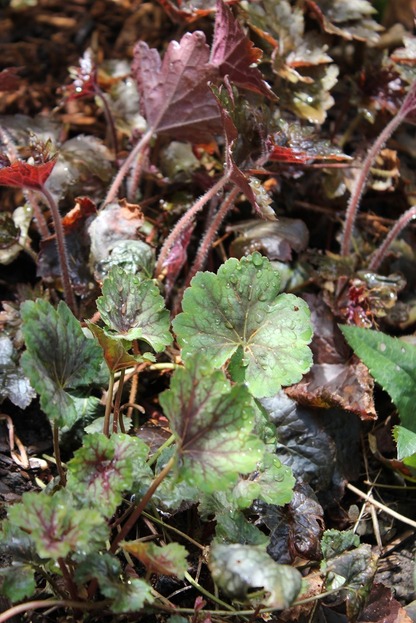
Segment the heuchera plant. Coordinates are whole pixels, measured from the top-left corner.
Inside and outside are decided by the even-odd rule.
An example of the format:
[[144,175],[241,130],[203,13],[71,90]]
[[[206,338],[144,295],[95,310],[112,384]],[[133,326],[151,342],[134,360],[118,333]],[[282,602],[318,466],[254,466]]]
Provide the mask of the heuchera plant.
[[[188,571],[196,548],[204,549],[185,533],[180,534],[181,543],[174,542],[175,534],[161,518],[158,508],[172,513],[185,504],[210,505],[210,499],[223,493],[232,512],[240,516],[242,536],[247,522],[243,514],[256,499],[279,505],[290,502],[293,480],[290,470],[280,463],[275,453],[277,439],[273,426],[255,399],[274,394],[283,386],[298,381],[311,365],[310,341],[313,334],[307,304],[295,295],[280,294],[280,276],[268,260],[257,252],[241,260],[229,259],[216,273],[197,273],[185,293],[183,311],[175,318],[173,327],[180,346],[183,364],[155,363],[155,352],[169,355],[173,337],[169,327],[169,315],[155,281],[143,273],[133,275],[115,266],[107,275],[97,304],[104,326],[88,323],[89,337],[63,301],[55,308],[45,300],[26,301],[21,308],[26,349],[21,366],[39,395],[42,408],[52,423],[59,478],[43,492],[24,494],[21,502],[12,507],[2,529],[2,550],[21,552],[11,567],[3,569],[3,591],[13,602],[36,595],[38,584],[35,577],[42,578],[52,596],[44,605],[107,610],[116,613],[136,611],[148,606],[176,611],[149,582],[154,575],[171,576],[197,584]],[[275,609],[289,606],[300,590],[301,576],[295,568],[277,564],[266,552],[265,536],[252,525],[251,542],[231,543],[212,541],[207,565],[217,585],[229,596],[245,600],[249,587],[263,588],[254,601]],[[118,401],[126,369],[139,365],[143,369],[174,369],[169,387],[158,397],[172,434],[169,440],[155,452],[139,438],[127,434]],[[102,431],[86,434],[80,447],[65,467],[59,460],[59,431],[76,423],[79,400],[87,400],[104,359],[110,379],[105,416],[99,421]],[[134,537],[134,528],[145,511],[161,525],[170,542],[158,545]],[[128,577],[124,559],[131,555],[140,560],[146,570],[142,577]],[[240,559],[239,575],[231,577],[227,566],[236,556]],[[202,594],[228,610],[231,606],[200,586]],[[119,384],[113,404],[114,381]]]

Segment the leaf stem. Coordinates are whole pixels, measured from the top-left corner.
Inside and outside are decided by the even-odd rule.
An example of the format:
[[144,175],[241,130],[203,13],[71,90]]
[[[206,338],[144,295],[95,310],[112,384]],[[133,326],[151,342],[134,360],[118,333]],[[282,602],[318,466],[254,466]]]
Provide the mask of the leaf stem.
[[98,85],[95,85],[95,91],[96,95],[102,103],[104,113],[108,127],[110,131],[111,142],[115,157],[117,157],[118,149],[118,142],[116,129],[114,121],[113,115],[109,106],[106,96]]
[[115,374],[112,370],[110,373],[109,382],[107,393],[106,407],[105,411],[103,429],[103,434],[109,437],[110,433],[110,420],[113,398],[113,394],[115,378]]
[[196,541],[186,533],[168,524],[159,518],[145,511],[142,511],[143,516],[147,518],[155,523],[160,525],[168,531],[174,532],[189,542],[202,551],[204,551],[205,547]]
[[200,212],[208,201],[216,195],[226,184],[229,181],[230,173],[226,172],[206,193],[199,198],[196,202],[178,221],[171,232],[166,239],[161,249],[155,270],[155,274],[157,278],[162,275],[164,266],[169,254],[170,250],[192,221],[198,212]]
[[4,623],[16,615],[38,609],[55,608],[69,608],[87,611],[90,610],[101,610],[103,607],[103,602],[95,603],[79,601],[68,600],[62,599],[64,600],[39,600],[27,602],[13,606],[7,610],[0,614],[0,623]]
[[203,595],[215,603],[225,608],[229,611],[234,611],[234,608],[211,593],[203,587],[195,580],[192,577],[186,570],[184,575],[186,580]]
[[79,597],[78,593],[77,588],[71,576],[67,566],[63,558],[61,556],[58,560],[58,564],[65,582],[67,588],[69,593],[72,600],[76,601]]
[[128,172],[133,164],[134,160],[146,149],[151,140],[153,133],[152,128],[149,128],[130,153],[119,170],[111,185],[104,202],[104,206],[114,201],[121,185]]
[[413,206],[406,211],[402,215],[396,222],[381,245],[372,255],[368,266],[370,270],[376,272],[381,264],[388,249],[392,243],[400,234],[404,228],[408,225],[410,221],[416,218],[416,206]]
[[53,439],[54,455],[61,486],[64,487],[66,486],[66,475],[62,464],[60,451],[59,440],[59,427],[54,420],[53,429]]
[[150,466],[154,464],[157,460],[163,451],[165,449],[174,443],[176,437],[172,434],[157,450],[150,458],[148,462],[148,466]]
[[120,542],[126,537],[137,521],[158,487],[170,471],[174,465],[176,457],[172,456],[158,475],[154,479],[138,505],[134,509],[131,515],[115,538],[110,548],[110,553],[115,553]]
[[397,128],[405,119],[407,115],[416,109],[416,80],[411,86],[400,108],[395,115],[380,134],[373,145],[368,152],[351,194],[346,214],[341,244],[341,255],[348,255],[351,247],[353,230],[361,198],[365,188],[365,184],[369,174],[372,163],[380,150]]
[[120,373],[119,381],[114,403],[113,416],[113,433],[117,433],[118,431],[119,418],[121,418],[120,409],[121,399],[124,386],[125,369],[122,369]]
[[56,202],[53,196],[44,185],[40,190],[47,202],[51,211],[54,225],[57,247],[63,287],[65,300],[74,315],[77,315],[77,308],[74,294],[70,278],[69,267],[69,262],[62,222],[57,203]]
[[234,187],[229,193],[222,203],[209,227],[208,228],[202,240],[193,264],[188,274],[184,288],[186,288],[195,274],[199,271],[203,269],[208,253],[214,238],[219,228],[230,208],[233,204],[240,191],[238,187]]

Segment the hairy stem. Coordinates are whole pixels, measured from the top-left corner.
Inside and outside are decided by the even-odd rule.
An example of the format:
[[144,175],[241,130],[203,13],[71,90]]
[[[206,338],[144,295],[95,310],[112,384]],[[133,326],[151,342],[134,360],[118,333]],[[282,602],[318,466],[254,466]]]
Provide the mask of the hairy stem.
[[137,521],[158,487],[173,467],[175,462],[175,456],[173,456],[166,464],[159,474],[154,479],[138,505],[134,509],[132,513],[114,540],[110,548],[110,553],[115,553],[118,547],[118,544],[126,537]]
[[64,487],[66,486],[66,475],[62,464],[60,451],[59,440],[59,427],[56,422],[54,422],[53,429],[53,439],[54,455],[61,486]]
[[350,198],[347,209],[341,245],[341,255],[348,255],[351,247],[353,230],[360,202],[370,170],[372,164],[379,151],[401,123],[403,122],[408,114],[415,111],[416,107],[416,80],[411,86],[407,95],[398,111],[381,133],[369,151],[365,159],[361,170],[355,182]]
[[166,239],[161,249],[155,271],[156,277],[160,276],[163,272],[164,265],[169,255],[170,251],[174,245],[193,220],[196,215],[202,210],[206,203],[220,191],[226,184],[229,180],[229,173],[227,172],[201,197],[195,203],[178,221],[169,235]]
[[97,97],[99,97],[101,102],[102,102],[104,114],[106,119],[106,122],[110,132],[110,137],[112,148],[114,152],[115,157],[117,157],[118,149],[118,142],[116,129],[114,121],[113,115],[107,101],[106,96],[98,85],[97,85],[95,89]]
[[63,287],[65,300],[74,315],[77,315],[77,308],[74,294],[70,278],[69,269],[69,261],[61,218],[57,204],[54,198],[47,188],[44,185],[40,191],[46,200],[51,211],[54,225],[57,247]]
[[234,187],[222,203],[209,227],[205,233],[203,240],[202,240],[193,264],[187,276],[186,282],[184,287],[186,288],[195,274],[199,271],[203,269],[208,253],[214,238],[220,226],[234,202],[240,191],[238,187]]
[[395,224],[387,235],[385,239],[378,249],[372,255],[368,266],[370,270],[377,272],[378,269],[383,260],[388,249],[392,243],[400,234],[404,228],[408,225],[410,221],[416,218],[416,206],[413,206],[403,213],[403,214]]
[[79,599],[78,591],[76,586],[72,578],[64,559],[61,556],[58,560],[58,564],[62,573],[62,575],[65,581],[66,586],[70,595],[71,599],[75,601]]
[[146,149],[150,142],[153,134],[152,128],[150,128],[142,137],[130,153],[119,170],[108,192],[103,205],[105,205],[114,201],[117,196],[118,191],[124,179],[128,173],[134,162],[137,157],[140,157],[141,153]]

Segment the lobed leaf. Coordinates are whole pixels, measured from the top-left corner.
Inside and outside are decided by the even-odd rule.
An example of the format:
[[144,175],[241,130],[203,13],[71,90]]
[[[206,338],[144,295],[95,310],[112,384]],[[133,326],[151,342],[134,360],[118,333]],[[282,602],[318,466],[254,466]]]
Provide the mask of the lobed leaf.
[[381,332],[354,326],[340,326],[341,331],[349,344],[357,355],[369,369],[374,378],[390,396],[399,411],[400,419],[403,426],[411,431],[416,433],[416,421],[414,417],[414,404],[416,396],[416,347],[396,338],[386,335]]
[[[149,449],[145,443],[138,438],[123,434],[114,434],[109,438],[99,432],[85,436],[83,447],[76,451],[74,457],[68,464],[68,490],[84,504],[94,508],[98,505],[103,515],[109,517],[114,513],[117,507],[121,502],[123,492],[130,490],[139,469],[145,474],[144,466]],[[150,468],[147,475],[151,481],[152,475]]]
[[188,140],[198,142],[211,139],[214,134],[222,133],[218,108],[208,86],[209,81],[215,79],[217,74],[216,69],[208,64],[209,58],[209,48],[206,43],[205,36],[200,30],[192,33],[186,33],[179,42],[171,41],[168,46],[162,62],[157,49],[150,49],[145,42],[140,41],[135,45],[132,72],[137,82],[144,114],[150,127],[154,132],[174,135],[178,139]]
[[210,272],[198,273],[193,279],[183,298],[183,312],[174,319],[173,325],[185,362],[197,352],[206,356],[212,369],[224,364],[240,350],[241,362],[236,366],[244,376],[245,383],[254,396],[259,397],[274,395],[283,385],[289,385],[299,381],[302,375],[308,371],[312,362],[311,353],[307,345],[312,337],[309,309],[303,300],[291,294],[279,294],[280,276],[267,259],[257,252],[240,260],[231,258],[222,265],[216,275]]
[[108,277],[104,280],[102,289],[103,295],[97,301],[97,307],[105,324],[104,331],[109,337],[130,341],[137,339],[145,341],[157,352],[163,351],[173,340],[169,330],[169,313],[165,307],[164,301],[157,286],[153,280],[146,278],[142,275],[136,275],[125,272],[122,268],[115,266],[110,271]]
[[252,398],[244,386],[237,385],[231,387],[223,372],[218,370],[213,372],[207,362],[199,356],[187,361],[187,368],[177,369],[172,376],[171,387],[160,395],[160,403],[169,421],[178,443],[179,467],[181,476],[190,484],[199,487],[202,491],[210,492],[225,489],[236,481],[239,474],[252,472],[262,457],[263,445],[259,438],[252,433],[255,414]]
[[70,426],[79,418],[70,391],[86,386],[96,378],[102,361],[102,353],[98,345],[84,336],[79,322],[62,300],[56,309],[47,301],[39,299],[35,301],[26,301],[21,305],[22,328],[27,351],[22,355],[21,364],[24,372],[39,395],[42,409],[50,419],[56,421],[59,426]]
[[72,497],[64,489],[50,496],[44,493],[30,492],[23,495],[22,502],[11,507],[8,516],[12,523],[30,534],[38,554],[42,558],[51,558],[55,560],[66,557],[70,553],[82,553],[92,551],[98,547],[102,547],[108,537],[108,529],[103,516],[98,510],[85,508],[79,509],[74,506]]

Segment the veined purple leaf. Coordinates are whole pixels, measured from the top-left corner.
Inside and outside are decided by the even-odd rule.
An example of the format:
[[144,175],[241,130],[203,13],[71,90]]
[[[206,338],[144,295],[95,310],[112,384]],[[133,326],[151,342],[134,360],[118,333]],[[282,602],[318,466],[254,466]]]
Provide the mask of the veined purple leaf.
[[173,135],[179,139],[200,142],[211,139],[213,135],[222,132],[220,116],[216,102],[207,84],[218,76],[217,69],[209,64],[209,48],[206,43],[205,36],[201,31],[184,34],[179,43],[175,41],[170,42],[162,61],[157,50],[149,48],[145,42],[139,41],[135,47],[132,72],[137,82],[144,114],[149,125],[155,133],[163,133]]
[[269,86],[264,80],[260,71],[253,65],[258,63],[262,55],[262,51],[254,46],[253,42],[248,38],[228,7],[224,4],[223,0],[217,0],[214,39],[211,52],[210,63],[217,68],[222,76],[228,76],[229,80],[244,88],[261,94],[273,99],[277,99]]

